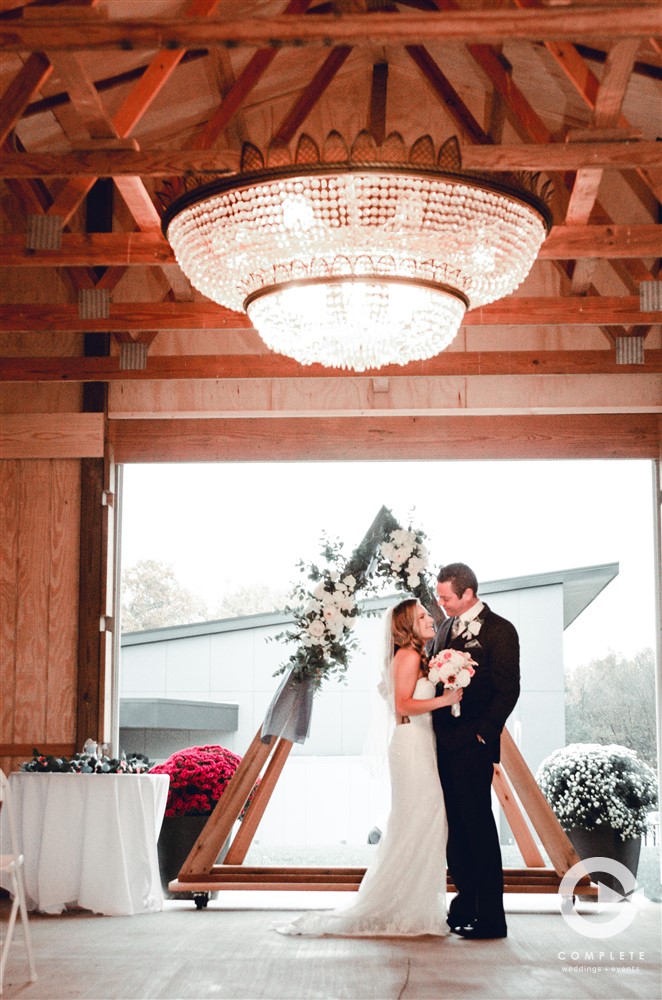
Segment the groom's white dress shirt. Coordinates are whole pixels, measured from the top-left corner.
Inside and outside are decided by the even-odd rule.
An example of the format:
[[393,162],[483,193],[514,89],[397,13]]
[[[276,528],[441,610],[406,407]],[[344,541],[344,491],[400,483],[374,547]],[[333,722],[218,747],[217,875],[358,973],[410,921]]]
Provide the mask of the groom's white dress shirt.
[[452,626],[452,633],[453,637],[462,634],[467,624],[479,616],[484,607],[484,603],[479,600],[476,604],[456,618]]

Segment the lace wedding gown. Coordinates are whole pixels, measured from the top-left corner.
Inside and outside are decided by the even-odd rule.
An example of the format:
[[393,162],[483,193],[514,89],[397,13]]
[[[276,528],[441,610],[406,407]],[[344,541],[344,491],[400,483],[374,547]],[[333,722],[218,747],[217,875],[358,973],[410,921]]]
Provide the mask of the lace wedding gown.
[[[392,802],[386,832],[379,842],[376,855],[361,884],[356,900],[347,908],[321,912],[306,912],[289,924],[273,927],[281,933],[290,935],[391,936],[443,935],[447,933],[445,898],[445,851],[447,832],[445,808],[437,768],[435,746],[430,713],[411,717],[410,723],[397,725],[389,747],[389,763],[392,791]],[[417,681],[413,697],[419,700],[434,697],[435,686],[425,677]]]

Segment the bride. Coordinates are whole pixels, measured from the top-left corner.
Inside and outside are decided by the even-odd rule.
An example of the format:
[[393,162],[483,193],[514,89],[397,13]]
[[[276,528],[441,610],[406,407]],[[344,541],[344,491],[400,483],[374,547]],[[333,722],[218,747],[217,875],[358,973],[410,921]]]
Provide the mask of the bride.
[[387,703],[393,730],[388,752],[392,794],[391,809],[385,834],[379,842],[376,855],[361,883],[356,900],[347,908],[321,912],[306,912],[289,924],[273,928],[283,934],[293,935],[390,936],[445,935],[448,931],[445,902],[445,852],[447,831],[445,810],[436,761],[436,752],[430,714],[433,709],[449,706],[461,700],[462,689],[435,697],[435,686],[428,680],[425,645],[435,634],[434,620],[416,599],[406,599],[386,614],[386,656],[380,691]]

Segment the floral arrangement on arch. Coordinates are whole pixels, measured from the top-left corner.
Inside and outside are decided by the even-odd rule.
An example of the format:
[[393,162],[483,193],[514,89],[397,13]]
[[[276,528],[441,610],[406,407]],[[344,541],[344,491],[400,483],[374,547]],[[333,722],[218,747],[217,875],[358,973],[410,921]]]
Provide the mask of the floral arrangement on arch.
[[620,745],[582,744],[576,743],[555,751],[542,762],[536,774],[536,779],[564,830],[575,828],[590,830],[602,825],[611,827],[625,840],[643,835],[647,828],[647,814],[657,806],[657,781],[655,772],[630,749]]
[[165,815],[167,817],[186,815],[210,815],[242,760],[241,756],[219,745],[197,746],[176,751],[166,761],[151,768],[149,773],[169,775],[170,779]]
[[342,543],[325,540],[321,554],[327,565],[321,567],[315,563],[308,566],[301,560],[298,564],[299,570],[314,586],[301,582],[292,589],[292,596],[296,603],[286,608],[294,617],[294,626],[274,638],[297,643],[297,648],[286,662],[275,673],[282,674],[290,671],[296,680],[310,679],[317,690],[326,676],[344,672],[348,664],[350,651],[358,646],[352,633],[359,611],[355,595],[357,580],[347,567],[347,561],[342,553]]
[[364,540],[349,560],[343,555],[341,541],[333,542],[325,538],[321,554],[326,565],[297,563],[304,580],[293,588],[294,605],[286,608],[294,617],[294,626],[274,638],[296,643],[297,648],[275,674],[290,673],[297,680],[309,679],[316,691],[328,676],[344,674],[349,664],[350,653],[359,646],[353,632],[360,610],[356,595],[359,590],[366,596],[375,592],[375,579],[390,580],[395,587],[419,598],[430,591],[426,571],[428,559],[424,533],[417,529],[399,527],[390,513],[384,507]]
[[407,529],[398,528],[390,532],[388,536],[381,544],[378,551],[378,562],[374,572],[376,576],[389,579],[402,589],[416,593],[424,578],[428,564],[429,554],[424,542],[426,537],[421,530],[411,528]]

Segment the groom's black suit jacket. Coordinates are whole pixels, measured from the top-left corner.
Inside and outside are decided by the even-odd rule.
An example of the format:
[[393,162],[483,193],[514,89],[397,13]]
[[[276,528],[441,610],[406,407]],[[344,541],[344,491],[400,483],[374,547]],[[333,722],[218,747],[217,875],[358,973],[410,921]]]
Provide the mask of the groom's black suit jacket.
[[[478,617],[483,623],[477,636],[465,639],[460,636],[448,642],[452,619],[445,621],[440,627],[434,642],[433,653],[445,648],[466,650],[476,662],[475,673],[468,687],[464,687],[460,717],[452,716],[450,707],[433,710],[433,724],[440,749],[458,750],[481,735],[495,763],[500,759],[500,734],[506,721],[517,701],[520,692],[519,641],[516,629],[510,622],[490,610],[486,604]],[[438,685],[437,694],[443,694],[443,685]]]

